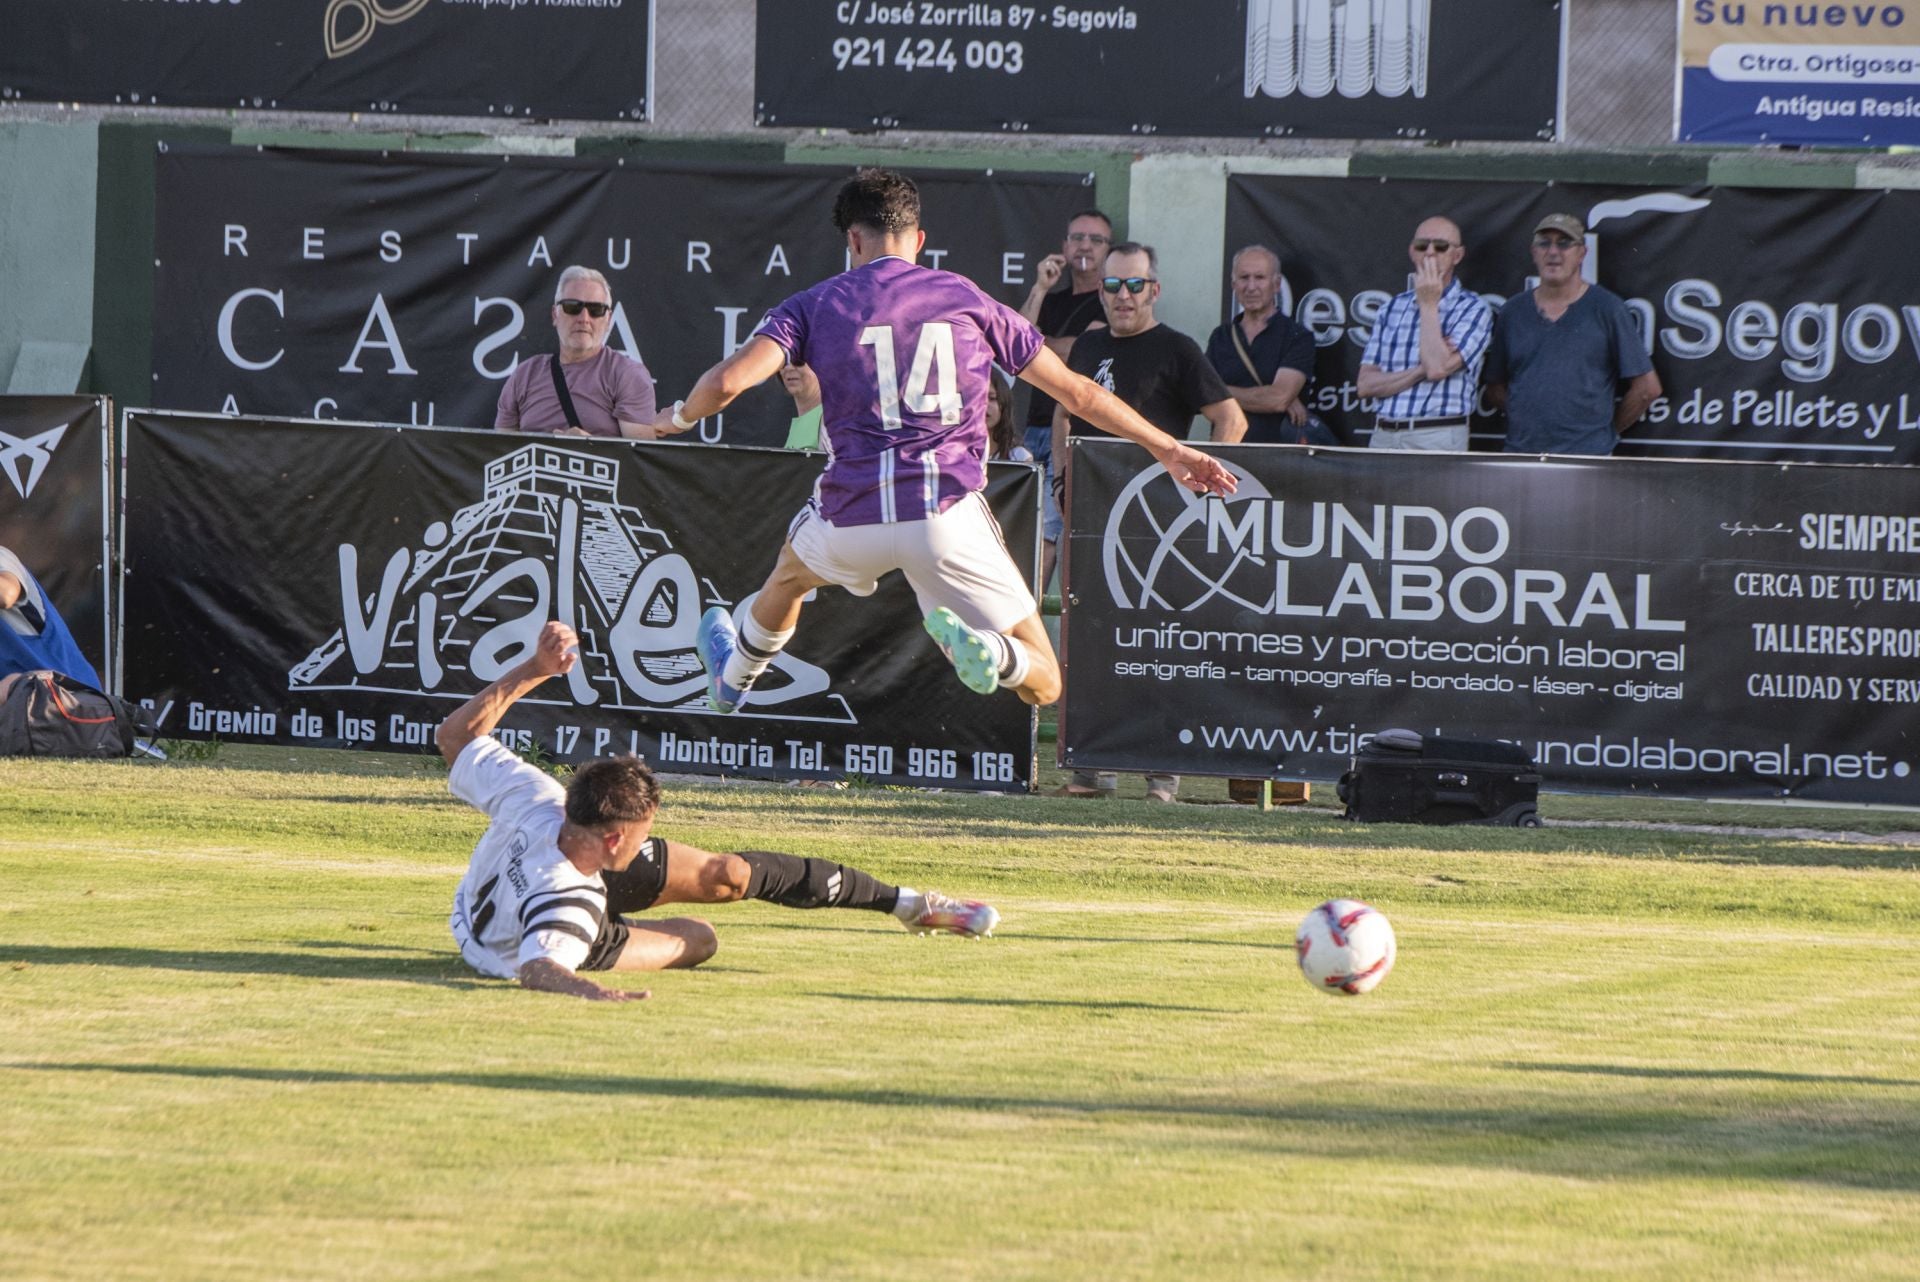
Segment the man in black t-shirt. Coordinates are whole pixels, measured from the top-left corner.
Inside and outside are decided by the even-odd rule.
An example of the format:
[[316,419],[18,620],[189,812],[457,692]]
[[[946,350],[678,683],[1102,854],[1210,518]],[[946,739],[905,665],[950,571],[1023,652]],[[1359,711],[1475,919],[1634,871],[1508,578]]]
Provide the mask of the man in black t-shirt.
[[1314,334],[1278,308],[1281,264],[1277,253],[1264,245],[1251,245],[1237,252],[1232,261],[1232,287],[1241,314],[1212,331],[1205,354],[1247,416],[1247,443],[1336,445],[1340,443],[1324,425],[1311,418],[1302,398],[1313,373],[1316,351]]
[[[1190,337],[1158,322],[1153,313],[1160,292],[1156,254],[1151,246],[1130,242],[1114,246],[1105,261],[1101,298],[1108,327],[1084,332],[1067,358],[1068,367],[1109,390],[1148,421],[1177,438],[1186,440],[1196,414],[1209,420],[1211,441],[1224,444],[1240,441],[1248,430],[1245,415],[1197,344]],[[1056,498],[1064,494],[1068,436],[1097,434],[1101,430],[1055,406],[1053,425]],[[1061,792],[1073,796],[1109,796],[1118,787],[1115,775],[1077,770]],[[1179,776],[1147,776],[1149,800],[1175,801]]]
[[[1111,220],[1099,209],[1088,209],[1071,216],[1060,252],[1046,256],[1036,267],[1036,280],[1020,311],[1047,338],[1047,346],[1066,361],[1077,338],[1091,326],[1104,326],[1100,282],[1113,232]],[[1052,436],[1053,398],[1035,389],[1030,389],[1024,445],[1045,470],[1046,491],[1043,520],[1044,551],[1041,589],[1052,581],[1062,523],[1058,506],[1052,496]]]

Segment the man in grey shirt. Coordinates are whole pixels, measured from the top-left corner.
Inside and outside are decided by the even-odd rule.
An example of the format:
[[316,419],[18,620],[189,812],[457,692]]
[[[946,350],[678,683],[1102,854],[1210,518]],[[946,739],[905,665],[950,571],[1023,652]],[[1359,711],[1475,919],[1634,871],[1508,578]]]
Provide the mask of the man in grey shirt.
[[[568,266],[560,275],[550,316],[559,341],[559,353],[536,355],[520,362],[507,379],[497,403],[496,430],[650,440],[664,433],[656,423],[655,382],[642,362],[605,346],[613,324],[611,287],[601,272],[580,266]],[[663,429],[669,436],[685,430],[674,425]]]
[[[1605,456],[1612,453],[1620,435],[1638,421],[1663,389],[1623,300],[1580,274],[1586,253],[1584,223],[1571,214],[1550,214],[1536,226],[1531,251],[1540,283],[1532,292],[1509,299],[1497,320],[1485,370],[1486,386],[1494,402],[1507,412],[1507,452]],[[1623,380],[1628,385],[1616,405],[1615,391]]]

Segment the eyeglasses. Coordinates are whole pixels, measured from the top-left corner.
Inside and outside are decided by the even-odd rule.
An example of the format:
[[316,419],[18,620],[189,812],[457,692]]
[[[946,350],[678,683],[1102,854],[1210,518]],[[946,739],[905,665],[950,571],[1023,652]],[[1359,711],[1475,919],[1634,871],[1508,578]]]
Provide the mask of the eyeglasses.
[[578,316],[583,310],[593,319],[601,319],[607,316],[611,310],[610,304],[576,299],[562,299],[556,304],[565,315]]
[[1540,235],[1533,238],[1533,245],[1538,248],[1567,250],[1575,247],[1580,243],[1570,237],[1553,235]]
[[1443,239],[1416,239],[1411,242],[1412,251],[1419,253],[1425,253],[1430,251],[1443,254],[1449,252],[1454,246],[1453,242]]
[[1157,278],[1139,277],[1104,277],[1101,282],[1103,290],[1109,294],[1118,295],[1123,287],[1131,294],[1136,295],[1142,294],[1148,285],[1157,282]]
[[1068,242],[1098,245],[1111,243],[1110,237],[1102,234],[1095,233],[1073,232],[1068,234],[1066,238]]

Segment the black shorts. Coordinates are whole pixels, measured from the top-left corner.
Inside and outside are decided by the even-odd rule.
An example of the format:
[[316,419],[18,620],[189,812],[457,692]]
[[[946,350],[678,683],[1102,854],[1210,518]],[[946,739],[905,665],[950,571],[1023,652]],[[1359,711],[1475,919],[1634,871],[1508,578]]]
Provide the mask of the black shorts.
[[602,874],[607,893],[607,911],[585,961],[579,967],[579,971],[598,971],[611,969],[623,950],[630,933],[630,925],[622,914],[645,911],[656,903],[667,882],[667,841],[660,837],[648,837],[629,869],[622,872]]

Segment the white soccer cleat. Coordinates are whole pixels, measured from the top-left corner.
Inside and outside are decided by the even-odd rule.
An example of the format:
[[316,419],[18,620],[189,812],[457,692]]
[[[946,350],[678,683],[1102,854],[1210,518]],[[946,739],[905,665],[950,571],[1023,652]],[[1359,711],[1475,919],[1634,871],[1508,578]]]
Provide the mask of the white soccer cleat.
[[989,937],[999,920],[999,914],[994,908],[983,902],[957,899],[933,890],[925,893],[920,911],[914,919],[904,923],[907,930],[914,934],[952,933],[971,938]]
[[999,669],[992,650],[976,631],[963,622],[953,611],[945,607],[938,607],[925,618],[924,627],[951,663],[963,683],[973,692],[984,695],[995,693],[999,686]]

